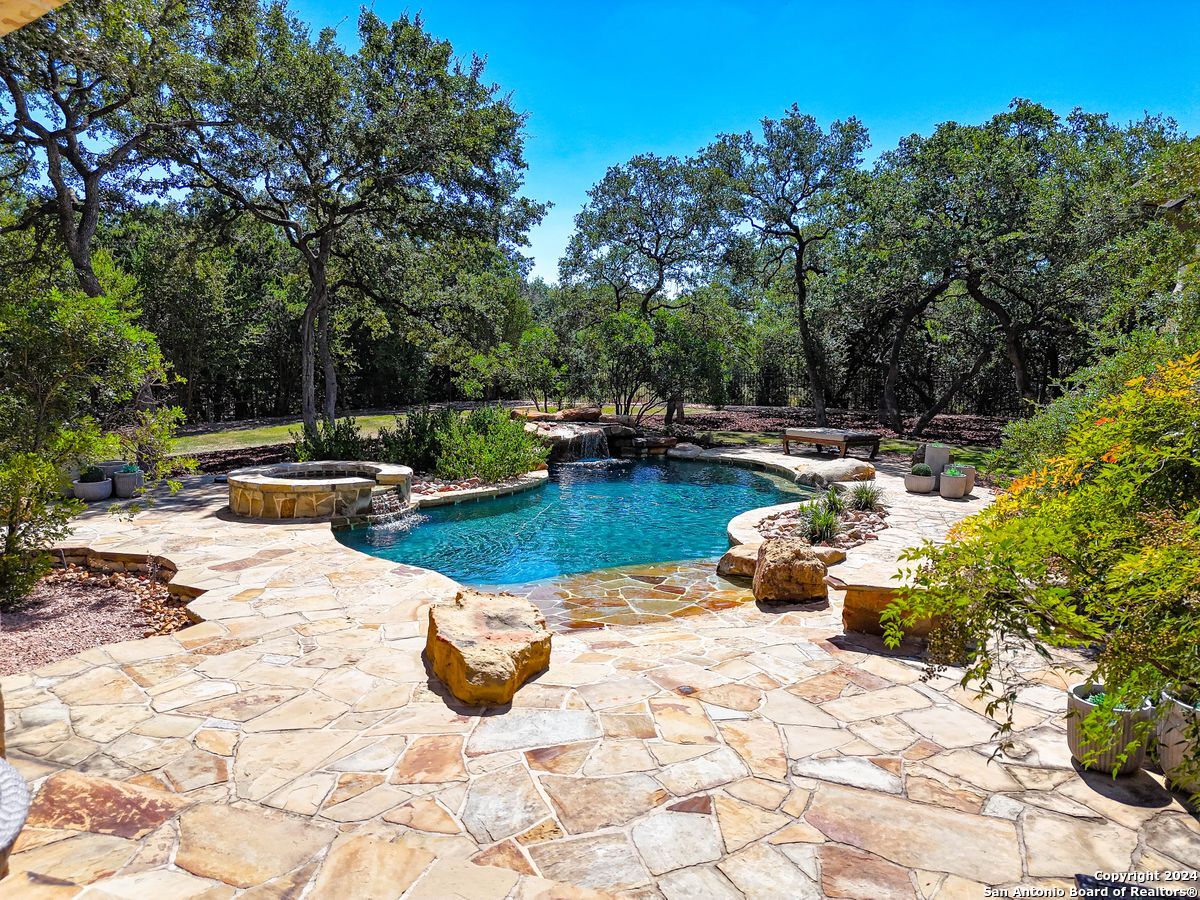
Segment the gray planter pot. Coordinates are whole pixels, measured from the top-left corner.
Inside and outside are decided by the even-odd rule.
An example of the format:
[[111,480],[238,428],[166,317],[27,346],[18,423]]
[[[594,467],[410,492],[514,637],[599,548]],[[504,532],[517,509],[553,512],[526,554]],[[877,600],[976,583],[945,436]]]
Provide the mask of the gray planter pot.
[[967,484],[967,475],[953,476],[942,473],[938,480],[939,488],[939,492],[942,497],[948,499],[960,499],[966,494]]
[[108,499],[112,494],[113,485],[111,479],[107,479],[97,482],[89,482],[73,481],[72,486],[75,496],[79,499],[89,503]]
[[967,479],[967,484],[965,494],[968,495],[972,494],[975,486],[976,476],[977,472],[976,467],[968,465],[959,465],[958,467],[963,471]]
[[110,477],[126,464],[126,460],[108,460],[95,464],[104,473],[106,477]]
[[144,485],[145,477],[142,472],[131,473],[117,472],[112,475],[113,491],[117,498],[130,498],[136,495]]
[[938,475],[950,462],[951,455],[950,448],[946,447],[938,447],[930,444],[926,446],[924,463],[929,465],[934,475]]
[[0,880],[8,873],[8,861],[10,850],[25,823],[28,814],[30,799],[24,779],[15,769],[0,758]]
[[[1073,758],[1085,768],[1111,774],[1115,767],[1119,753],[1134,740],[1138,723],[1150,722],[1156,713],[1154,709],[1148,702],[1139,710],[1117,711],[1118,724],[1110,741],[1104,746],[1098,746],[1084,740],[1082,733],[1082,722],[1097,706],[1087,698],[1103,690],[1102,686],[1091,684],[1076,684],[1068,690],[1068,715],[1067,720],[1068,742]],[[1117,771],[1117,775],[1128,775],[1138,770],[1143,766],[1145,755],[1145,744],[1150,732],[1145,732],[1141,746],[1128,756]],[[1085,764],[1084,759],[1092,751],[1098,751],[1098,755],[1094,761]]]
[[926,494],[930,493],[935,489],[937,478],[932,475],[926,476],[913,474],[909,473],[904,476],[904,482],[906,490],[911,493]]
[[1159,721],[1157,734],[1159,762],[1168,779],[1181,789],[1190,793],[1200,792],[1200,774],[1196,774],[1196,769],[1189,773],[1190,777],[1184,776],[1184,762],[1196,749],[1195,737],[1200,719],[1200,710],[1186,704],[1167,692],[1163,694],[1164,713]]

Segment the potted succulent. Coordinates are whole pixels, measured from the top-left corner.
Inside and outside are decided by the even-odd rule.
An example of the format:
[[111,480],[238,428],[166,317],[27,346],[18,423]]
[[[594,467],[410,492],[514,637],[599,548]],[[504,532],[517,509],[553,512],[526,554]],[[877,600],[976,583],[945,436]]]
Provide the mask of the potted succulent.
[[1200,761],[1189,766],[1185,763],[1190,758],[1197,759],[1197,743],[1200,738],[1200,695],[1181,691],[1163,691],[1163,712],[1158,724],[1157,738],[1159,762],[1169,781],[1188,793],[1200,793]]
[[951,465],[942,470],[941,474],[938,480],[939,492],[942,497],[948,499],[961,499],[966,494],[967,476],[959,467]]
[[936,478],[930,466],[921,462],[913,466],[911,472],[903,477],[906,491],[913,493],[928,494],[934,490],[936,483]]
[[[1115,716],[1110,737],[1105,741],[1089,740],[1085,735],[1084,720],[1103,704],[1105,697],[1104,686],[1096,684],[1083,683],[1072,686],[1068,691],[1068,714],[1067,718],[1068,742],[1073,758],[1085,768],[1117,775],[1131,774],[1142,767],[1145,758],[1146,742],[1155,710],[1147,699],[1136,710],[1117,706],[1112,712]],[[1130,745],[1136,745],[1123,761],[1119,761],[1120,754],[1127,752]]]
[[144,487],[144,474],[140,467],[134,463],[128,463],[112,474],[113,490],[117,498],[131,498]]
[[95,502],[107,499],[112,495],[112,482],[100,467],[93,465],[83,469],[78,479],[72,482],[72,487],[76,497],[86,502]]

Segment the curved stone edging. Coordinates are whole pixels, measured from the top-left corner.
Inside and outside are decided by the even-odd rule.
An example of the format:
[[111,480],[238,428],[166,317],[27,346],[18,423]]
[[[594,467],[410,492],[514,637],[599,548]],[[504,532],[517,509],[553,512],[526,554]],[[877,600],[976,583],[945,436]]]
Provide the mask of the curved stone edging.
[[415,507],[422,508],[456,504],[506,496],[539,487],[547,483],[549,476],[548,470],[534,470],[507,482],[497,484],[427,495],[414,495],[412,499]]
[[[816,459],[803,455],[785,456],[775,451],[758,448],[741,448],[683,449],[674,448],[667,451],[668,458],[704,462],[711,462],[770,472],[787,478],[796,484],[820,490],[835,482],[850,481],[869,481],[876,477],[876,468],[871,462],[852,457]],[[853,472],[852,477],[846,477],[848,470]]]
[[750,510],[740,514],[729,521],[727,528],[727,535],[731,546],[736,546],[753,543],[761,543],[764,539],[757,526],[767,517],[774,514],[790,510],[798,506],[798,502],[790,502]]
[[397,493],[400,504],[408,503],[413,470],[406,466],[369,461],[321,460],[317,461],[282,463],[236,469],[227,476],[229,507],[233,514],[242,517],[286,520],[365,516],[371,507],[372,493],[379,488]]

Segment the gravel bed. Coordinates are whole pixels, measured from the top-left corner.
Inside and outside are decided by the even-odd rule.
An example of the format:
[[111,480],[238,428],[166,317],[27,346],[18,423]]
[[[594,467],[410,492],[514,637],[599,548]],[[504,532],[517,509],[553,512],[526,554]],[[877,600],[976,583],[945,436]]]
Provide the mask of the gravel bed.
[[65,570],[56,570],[41,580],[24,603],[15,610],[0,614],[0,676],[27,672],[94,647],[171,632],[189,624],[180,601],[170,596],[164,585],[149,578],[123,574],[93,573],[73,566]]

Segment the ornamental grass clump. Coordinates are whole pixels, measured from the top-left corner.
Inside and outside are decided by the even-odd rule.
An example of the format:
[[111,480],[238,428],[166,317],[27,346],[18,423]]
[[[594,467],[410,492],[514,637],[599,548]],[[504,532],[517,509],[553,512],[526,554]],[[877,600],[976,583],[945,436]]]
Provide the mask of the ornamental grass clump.
[[[897,644],[906,627],[928,616],[940,623],[929,639],[932,661],[965,665],[964,681],[990,697],[992,710],[1009,709],[1004,731],[1011,729],[1011,707],[1022,684],[1011,651],[1032,650],[1048,660],[1054,647],[1094,652],[1095,668],[1088,680],[1104,688],[1096,708],[1083,723],[1085,738],[1102,746],[1115,727],[1118,709],[1137,709],[1164,693],[1191,698],[1200,694],[1200,442],[1200,354],[1192,354],[1127,382],[1125,389],[1082,410],[1068,432],[1060,452],[1014,480],[989,508],[960,523],[943,545],[926,544],[905,555],[914,565],[910,585],[883,615],[889,641]],[[1152,723],[1144,723],[1118,764],[1147,739]],[[1200,771],[1195,734],[1191,735],[1189,773]]]
[[868,512],[876,510],[882,506],[883,491],[872,482],[861,482],[854,485],[850,492],[850,506],[855,510]]

